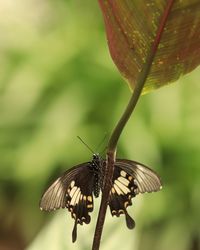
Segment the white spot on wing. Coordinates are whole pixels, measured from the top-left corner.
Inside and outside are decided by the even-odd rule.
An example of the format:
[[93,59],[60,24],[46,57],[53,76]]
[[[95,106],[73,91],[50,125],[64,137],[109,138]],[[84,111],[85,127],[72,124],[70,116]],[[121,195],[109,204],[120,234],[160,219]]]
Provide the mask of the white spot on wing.
[[120,173],[121,176],[124,177],[126,176],[126,172],[122,170]]
[[87,199],[88,197],[88,201],[92,202],[92,196],[88,196]]
[[118,195],[123,194],[123,193],[115,183],[114,186],[114,187]]
[[70,188],[73,188],[75,184],[75,181],[72,181],[70,186],[72,187]]
[[75,185],[70,192],[69,195],[71,198],[72,198],[74,194],[77,189],[77,187]]
[[124,194],[126,194],[130,192],[130,190],[123,184],[117,180],[115,180],[115,184],[119,187]]
[[79,200],[81,195],[80,188],[79,191],[78,195],[77,195],[75,200],[75,204],[78,204],[79,202]]
[[70,205],[73,205],[73,207],[76,203],[75,204],[77,196],[80,191],[80,188],[77,188],[74,194],[70,203]]
[[121,182],[123,184],[127,186],[128,186],[129,182],[126,178],[120,176],[117,180]]

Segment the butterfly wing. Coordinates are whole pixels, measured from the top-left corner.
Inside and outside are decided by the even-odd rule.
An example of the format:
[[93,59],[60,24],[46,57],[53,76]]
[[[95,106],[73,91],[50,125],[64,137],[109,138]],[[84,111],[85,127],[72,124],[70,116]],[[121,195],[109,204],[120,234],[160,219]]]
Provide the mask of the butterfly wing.
[[120,216],[121,214],[125,214],[126,222],[128,228],[130,229],[134,228],[135,224],[134,220],[129,215],[126,208],[132,204],[131,199],[135,196],[140,193],[157,191],[160,190],[161,186],[160,178],[158,176],[155,172],[144,165],[134,161],[117,159],[115,163],[115,167],[113,176],[113,180],[112,187],[110,192],[109,205],[112,216]]
[[127,160],[122,160],[118,159],[115,165],[120,167],[126,172],[134,179],[134,184],[138,187],[135,189],[135,193],[136,195],[140,193],[149,193],[159,191],[162,187],[161,181],[160,178],[155,171],[144,165],[135,161]]
[[93,195],[92,195],[94,184],[94,176],[90,168],[90,162],[84,163],[74,167],[67,171],[54,182],[46,191],[43,195],[40,202],[40,210],[50,211],[66,207],[70,212],[73,219],[75,219],[75,223],[72,235],[73,243],[76,239],[77,224],[81,224],[86,223],[87,225],[90,221],[90,217],[89,212],[93,212]]

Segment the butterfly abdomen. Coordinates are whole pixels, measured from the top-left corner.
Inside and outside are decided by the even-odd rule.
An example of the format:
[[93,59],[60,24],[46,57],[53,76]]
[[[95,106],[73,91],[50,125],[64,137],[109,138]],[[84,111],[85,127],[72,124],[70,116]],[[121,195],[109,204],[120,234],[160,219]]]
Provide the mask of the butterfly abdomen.
[[90,168],[93,173],[94,176],[93,189],[94,196],[97,198],[99,195],[102,184],[102,177],[103,179],[102,172],[102,166],[103,162],[101,158],[100,158],[98,154],[94,154],[93,157],[93,159],[91,163]]
[[100,175],[95,173],[94,178],[94,196],[97,198],[99,196],[101,185],[101,179]]

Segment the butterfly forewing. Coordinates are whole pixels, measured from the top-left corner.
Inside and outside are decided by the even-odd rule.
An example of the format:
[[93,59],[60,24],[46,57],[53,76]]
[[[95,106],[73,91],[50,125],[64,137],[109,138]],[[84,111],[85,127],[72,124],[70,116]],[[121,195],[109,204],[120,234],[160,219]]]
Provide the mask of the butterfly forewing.
[[85,163],[78,165],[67,171],[52,184],[46,191],[43,195],[40,202],[40,206],[41,210],[50,211],[61,208],[66,208],[70,211],[72,216],[78,223],[82,224],[84,222],[89,224],[90,218],[89,214],[93,209],[93,198],[92,194],[93,190],[93,175],[89,167],[89,163]]
[[148,192],[154,192],[158,191],[162,188],[161,181],[158,175],[152,170],[146,166],[140,163],[134,161],[126,160],[122,160],[118,159],[115,164],[120,167],[126,172],[132,176],[134,180],[134,184],[138,187],[135,190],[135,194],[143,193]]
[[63,209],[65,206],[65,190],[66,190],[61,180],[61,178],[58,178],[47,190],[43,195],[42,198],[40,202],[40,208],[41,210],[50,211],[58,209],[62,207]]

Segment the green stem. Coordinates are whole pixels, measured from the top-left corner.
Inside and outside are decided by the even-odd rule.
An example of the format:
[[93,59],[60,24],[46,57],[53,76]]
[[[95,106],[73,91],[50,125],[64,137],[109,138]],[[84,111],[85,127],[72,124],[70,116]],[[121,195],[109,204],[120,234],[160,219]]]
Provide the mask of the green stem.
[[126,124],[135,108],[141,94],[147,78],[149,73],[158,48],[163,31],[172,7],[175,1],[176,0],[169,0],[167,4],[166,3],[166,8],[161,18],[157,33],[153,44],[151,50],[150,50],[145,64],[140,74],[136,85],[133,93],[125,110],[116,126],[111,135],[110,139],[108,143],[107,156],[107,161],[105,174],[104,181],[104,185],[99,213],[96,226],[94,238],[93,243],[92,250],[99,250],[101,237],[108,203],[110,190],[111,189],[115,158],[117,145],[119,138]]

